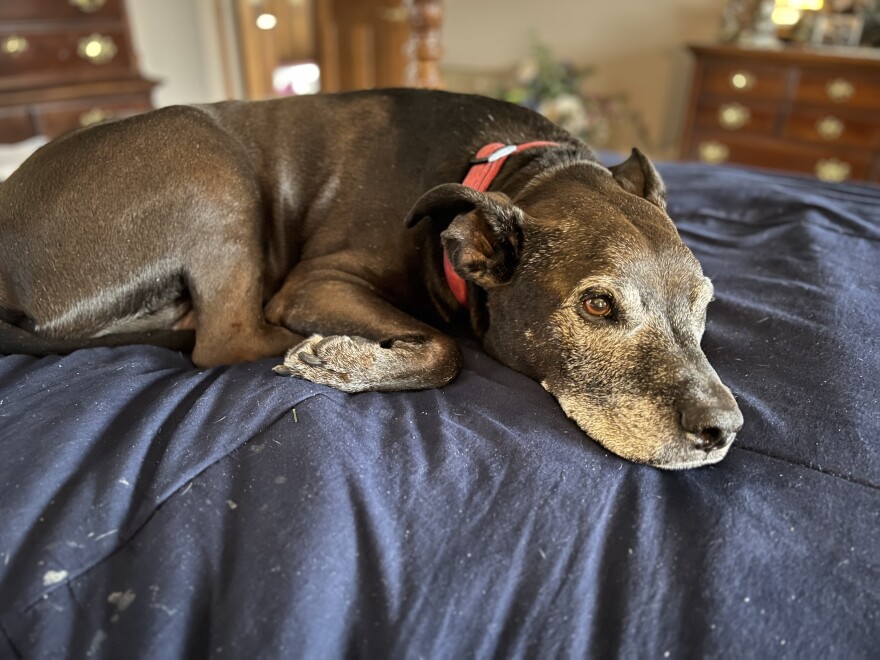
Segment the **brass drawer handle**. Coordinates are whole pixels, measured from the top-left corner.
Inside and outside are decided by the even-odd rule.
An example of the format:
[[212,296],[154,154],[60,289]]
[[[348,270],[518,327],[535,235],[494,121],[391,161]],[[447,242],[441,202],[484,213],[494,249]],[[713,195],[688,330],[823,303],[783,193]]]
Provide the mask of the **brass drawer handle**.
[[843,103],[851,99],[855,91],[854,85],[848,81],[842,78],[837,78],[826,85],[826,91],[828,98],[837,103]]
[[845,126],[843,122],[834,116],[828,116],[821,119],[816,122],[816,129],[820,136],[825,139],[831,141],[836,140],[843,134]]
[[756,83],[756,78],[754,74],[744,70],[740,70],[732,74],[729,80],[730,86],[737,91],[747,91],[753,88]]
[[721,106],[718,115],[720,125],[727,130],[737,130],[748,124],[751,118],[751,113],[748,108],[737,103],[729,103]]
[[96,65],[104,64],[109,62],[114,58],[118,51],[116,44],[111,37],[102,35],[96,33],[80,39],[77,45],[77,54],[82,58]]
[[107,113],[99,107],[95,107],[79,115],[79,122],[80,126],[85,127],[102,122],[108,117]]
[[3,39],[0,49],[5,54],[14,57],[20,56],[29,49],[30,45],[27,39],[19,35],[11,35]]
[[729,148],[722,143],[713,140],[701,142],[698,147],[698,154],[700,161],[708,163],[723,163],[729,158]]
[[106,0],[69,0],[69,4],[79,9],[85,13],[92,13],[98,11],[106,4]]
[[851,165],[836,158],[830,158],[818,160],[815,169],[816,176],[821,180],[829,182],[841,182],[847,179],[851,173]]

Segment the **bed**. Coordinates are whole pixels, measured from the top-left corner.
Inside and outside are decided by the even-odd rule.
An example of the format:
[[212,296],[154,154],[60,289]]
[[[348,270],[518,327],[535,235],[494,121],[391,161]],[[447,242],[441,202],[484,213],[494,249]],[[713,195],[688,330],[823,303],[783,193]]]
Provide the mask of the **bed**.
[[625,462],[585,437],[538,384],[493,361],[469,338],[460,338],[466,365],[457,380],[439,391],[350,395],[272,373],[273,360],[200,371],[180,352],[143,346],[82,350],[63,357],[0,356],[0,657],[308,658],[605,657],[868,657],[880,642],[880,411],[877,389],[880,346],[880,187],[828,183],[753,170],[676,163],[659,167],[669,187],[670,214],[716,286],[703,348],[742,408],[746,424],[724,462],[694,471],[666,472]]

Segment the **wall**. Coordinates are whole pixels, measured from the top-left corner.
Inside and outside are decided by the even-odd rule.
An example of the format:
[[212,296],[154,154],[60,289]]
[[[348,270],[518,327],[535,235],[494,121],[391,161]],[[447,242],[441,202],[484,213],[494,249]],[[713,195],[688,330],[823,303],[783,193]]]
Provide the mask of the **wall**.
[[445,0],[444,47],[444,65],[455,70],[471,68],[500,69],[512,66],[529,52],[530,30],[560,57],[597,69],[588,82],[596,92],[626,93],[632,106],[643,116],[653,142],[653,155],[666,158],[675,154],[690,83],[691,63],[685,49],[686,42],[712,40],[717,33],[722,9],[728,0],[616,0],[609,2],[594,0]]
[[133,41],[142,74],[161,83],[154,92],[153,100],[156,107],[182,103],[195,103],[221,100],[225,97],[223,75],[220,61],[217,22],[213,12],[212,0],[126,0],[132,31]]

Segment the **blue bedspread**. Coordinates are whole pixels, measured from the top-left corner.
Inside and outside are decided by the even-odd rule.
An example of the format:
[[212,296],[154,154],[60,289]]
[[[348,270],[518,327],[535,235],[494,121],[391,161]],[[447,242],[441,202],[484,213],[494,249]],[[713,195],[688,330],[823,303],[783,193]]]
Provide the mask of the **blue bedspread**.
[[65,357],[2,356],[0,366],[0,657],[291,658],[640,657],[868,657],[880,643],[880,411],[876,394],[880,373],[880,187],[838,185],[730,168],[672,164],[660,168],[670,191],[670,213],[716,286],[703,347],[744,410],[745,426],[726,460],[710,468],[674,473],[626,463],[585,437],[538,384],[496,363],[472,343],[462,341],[466,364],[459,378],[444,389],[414,393],[348,395],[306,382],[272,375],[273,360],[201,371],[175,351],[143,347],[83,350]]

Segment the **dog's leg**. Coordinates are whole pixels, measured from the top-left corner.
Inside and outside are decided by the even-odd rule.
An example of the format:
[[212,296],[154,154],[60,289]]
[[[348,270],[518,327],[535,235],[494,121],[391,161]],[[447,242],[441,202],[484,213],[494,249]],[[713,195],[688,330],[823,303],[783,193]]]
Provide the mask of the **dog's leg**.
[[262,273],[260,268],[261,258],[258,237],[247,230],[253,223],[238,223],[230,222],[216,249],[198,251],[187,267],[187,278],[193,301],[196,322],[195,345],[192,355],[194,364],[205,367],[248,361],[273,356],[282,356],[286,350],[302,341],[304,337],[280,326],[267,323],[262,310]]
[[267,318],[300,333],[315,333],[307,339],[287,352],[283,364],[275,368],[276,373],[296,376],[347,392],[412,390],[440,387],[456,377],[461,365],[461,355],[457,345],[451,338],[395,308],[366,286],[349,282],[324,281],[297,288],[286,286],[266,305]]
[[302,336],[295,334],[284,328],[265,323],[260,306],[260,281],[240,276],[235,281],[204,296],[194,295],[197,322],[195,346],[192,355],[193,362],[200,367],[207,367],[253,360],[271,356],[280,356],[288,349],[302,340]]

